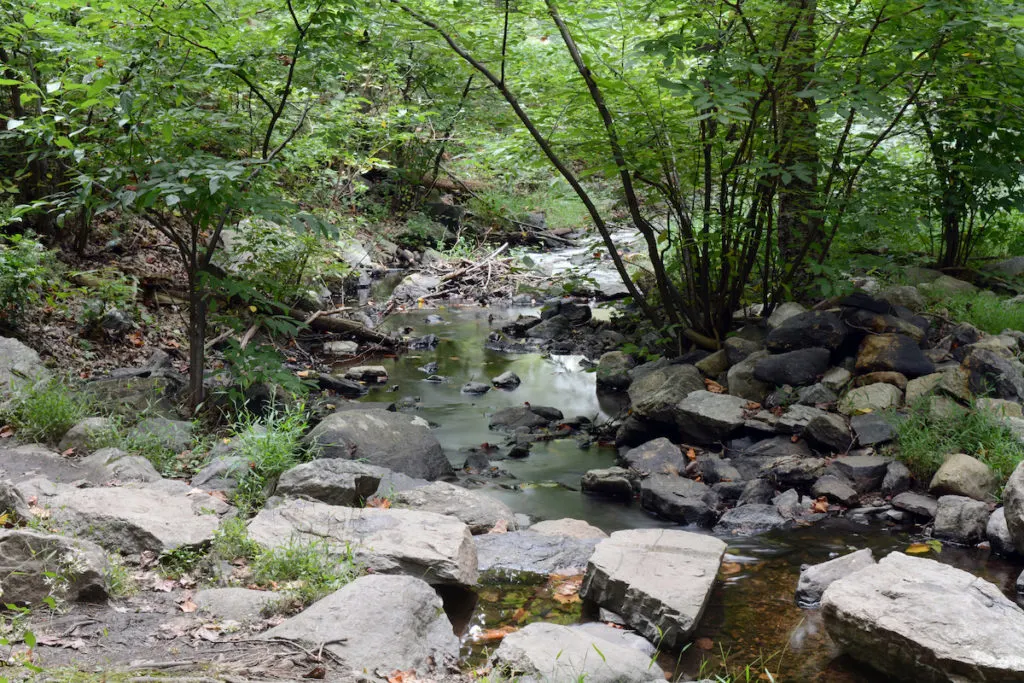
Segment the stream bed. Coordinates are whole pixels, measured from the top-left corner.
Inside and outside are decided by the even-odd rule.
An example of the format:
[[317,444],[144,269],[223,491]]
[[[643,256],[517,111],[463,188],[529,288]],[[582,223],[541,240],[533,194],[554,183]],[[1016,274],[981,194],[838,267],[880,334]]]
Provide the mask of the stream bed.
[[[662,653],[658,663],[683,679],[731,674],[739,681],[769,680],[761,675],[767,668],[779,682],[874,683],[880,676],[841,656],[826,634],[819,611],[796,606],[794,593],[801,565],[821,562],[860,548],[871,547],[878,558],[921,539],[919,528],[866,526],[835,517],[819,524],[749,537],[731,537],[720,575],[692,646],[680,653]],[[499,408],[527,403],[557,407],[569,418],[580,414],[598,422],[614,417],[623,406],[621,398],[597,396],[594,375],[581,369],[579,356],[509,355],[484,348],[489,332],[521,314],[537,314],[537,309],[452,309],[403,311],[390,317],[386,325],[392,329],[412,328],[412,335],[436,334],[441,340],[435,349],[371,360],[389,370],[388,384],[373,388],[364,400],[390,402],[417,396],[416,414],[428,420],[456,470],[465,463],[466,449],[488,443],[504,446],[506,436],[488,430],[488,416]],[[480,490],[535,521],[570,517],[584,520],[608,533],[621,529],[676,526],[645,513],[637,504],[627,505],[590,497],[578,491],[580,478],[587,470],[614,465],[616,449],[595,444],[583,450],[574,438],[535,443],[528,458],[495,462],[515,477],[518,487],[486,482]],[[478,632],[540,620],[568,623],[587,618],[576,604],[567,604],[550,583],[521,583],[480,586],[477,604],[463,630]],[[971,572],[990,581],[1015,599],[1014,581],[1022,568],[980,549],[948,547],[927,556]],[[491,378],[511,369],[523,382],[513,391],[493,389],[480,397],[460,393],[467,381],[489,382]],[[464,636],[464,654],[471,665],[481,662],[487,650],[498,643],[480,644]],[[437,373],[449,381],[433,384],[419,368],[431,361],[438,363]],[[444,322],[428,321],[428,316],[440,316]],[[743,669],[749,665],[753,669],[748,680]]]

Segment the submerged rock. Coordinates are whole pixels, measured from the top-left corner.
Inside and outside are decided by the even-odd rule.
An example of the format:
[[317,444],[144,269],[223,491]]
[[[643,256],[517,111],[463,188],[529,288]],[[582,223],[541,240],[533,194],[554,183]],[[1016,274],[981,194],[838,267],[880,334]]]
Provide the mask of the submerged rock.
[[791,522],[781,515],[775,505],[759,504],[745,504],[727,511],[719,520],[713,530],[715,534],[730,535],[753,535],[784,527]]
[[797,603],[804,607],[816,606],[820,601],[825,590],[835,581],[851,574],[865,567],[873,565],[875,561],[870,548],[864,548],[819,564],[804,567],[801,571],[798,581],[796,593]]

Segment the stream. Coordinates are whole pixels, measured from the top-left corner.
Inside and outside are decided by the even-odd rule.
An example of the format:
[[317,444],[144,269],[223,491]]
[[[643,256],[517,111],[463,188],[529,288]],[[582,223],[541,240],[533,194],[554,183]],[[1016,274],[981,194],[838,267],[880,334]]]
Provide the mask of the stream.
[[[880,676],[841,656],[826,634],[819,611],[796,606],[794,593],[801,565],[821,562],[863,547],[872,547],[877,558],[921,539],[919,528],[866,526],[835,517],[820,524],[749,537],[728,537],[729,548],[707,610],[695,635],[695,644],[681,653],[663,654],[658,663],[684,680],[730,673],[742,681],[747,664],[752,670],[749,680],[768,680],[760,676],[766,667],[781,682],[873,683]],[[499,408],[526,402],[557,407],[569,418],[580,414],[598,422],[614,416],[623,407],[621,397],[597,397],[594,374],[580,370],[580,356],[509,355],[485,349],[488,332],[521,314],[536,314],[538,309],[445,309],[404,311],[388,318],[387,328],[412,328],[412,335],[436,334],[441,340],[435,349],[372,360],[388,368],[388,384],[372,389],[364,401],[391,401],[418,396],[416,414],[428,420],[456,470],[464,464],[467,448],[491,442],[504,446],[505,436],[488,430],[488,416]],[[529,456],[520,460],[502,460],[494,463],[514,476],[518,486],[485,481],[481,490],[535,521],[568,517],[582,519],[608,532],[629,528],[677,526],[643,512],[638,504],[627,505],[590,497],[578,491],[580,478],[587,470],[614,465],[616,449],[595,444],[583,450],[574,438],[535,443]],[[550,585],[481,585],[477,606],[469,621],[476,631],[545,620],[567,623],[585,619],[578,606],[556,601]],[[927,556],[972,572],[998,585],[1010,598],[1015,598],[1014,582],[1021,568],[981,549],[948,547]],[[492,390],[479,397],[460,393],[461,386],[470,380],[486,382],[509,369],[519,375],[523,383],[513,391]],[[487,649],[464,638],[464,654],[469,665],[481,664]],[[446,383],[428,383],[419,367],[437,361],[437,374],[450,378]],[[445,322],[428,322],[427,315],[440,316]]]

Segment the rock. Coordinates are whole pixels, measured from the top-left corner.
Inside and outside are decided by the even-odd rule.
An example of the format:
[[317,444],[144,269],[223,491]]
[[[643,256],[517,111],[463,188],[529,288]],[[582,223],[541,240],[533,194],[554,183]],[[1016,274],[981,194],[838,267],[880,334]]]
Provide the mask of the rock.
[[631,501],[639,487],[636,475],[629,470],[621,467],[610,467],[612,468],[588,470],[581,478],[581,490],[586,493],[623,501]]
[[1012,277],[1019,275],[1024,272],[1024,257],[1012,257],[988,264],[988,269],[1005,276]]
[[439,287],[441,283],[440,277],[423,273],[413,273],[403,278],[400,283],[396,286],[392,293],[392,297],[395,301],[404,302],[411,302],[427,296]]
[[831,413],[826,413],[814,417],[808,422],[803,432],[804,436],[816,444],[834,452],[846,452],[852,443],[853,437],[849,427],[841,416]]
[[303,442],[319,447],[321,457],[363,461],[414,477],[432,480],[453,474],[453,469],[425,420],[411,415],[380,410],[368,410],[337,413],[328,416],[303,438]]
[[910,285],[918,285],[932,282],[942,275],[941,271],[932,269],[914,266],[910,266],[902,269],[903,279]]
[[346,369],[344,376],[345,378],[353,381],[371,383],[385,383],[388,378],[388,373],[386,368],[382,366],[354,366]]
[[171,452],[180,453],[190,448],[192,444],[194,425],[191,421],[173,420],[162,417],[153,417],[140,421],[130,433],[130,438],[143,443],[154,443]]
[[929,492],[937,496],[949,495],[964,496],[985,502],[994,494],[997,484],[995,476],[989,467],[977,459],[962,453],[948,455],[933,477],[929,486]]
[[922,399],[937,390],[945,373],[937,372],[913,379],[908,381],[906,389],[906,401],[907,405],[913,405]]
[[43,379],[50,376],[38,354],[32,349],[17,340],[12,338],[0,337],[0,398],[16,389],[38,379]]
[[764,357],[757,361],[754,370],[754,378],[772,386],[790,385],[797,386],[812,384],[828,369],[830,356],[829,350],[824,348],[806,348],[798,350]]
[[6,514],[9,521],[16,522],[27,522],[34,518],[23,495],[10,481],[4,480],[0,480],[0,515]]
[[853,415],[871,412],[877,412],[900,407],[903,403],[903,393],[898,387],[888,384],[879,383],[852,389],[841,400],[838,407],[839,412],[848,415]]
[[43,600],[50,596],[61,600],[95,602],[104,602],[108,595],[105,576],[108,566],[108,560],[102,548],[92,542],[24,529],[0,529],[0,592],[4,603],[41,607]]
[[895,306],[902,306],[915,312],[923,311],[926,307],[926,302],[924,298],[916,287],[907,285],[889,287],[883,290],[878,295],[879,298]]
[[938,502],[932,497],[908,491],[899,494],[893,497],[892,501],[892,505],[897,508],[904,510],[922,519],[931,519],[935,516],[938,506]]
[[910,338],[916,343],[921,343],[926,337],[928,325],[927,319],[923,318],[913,317],[909,320],[899,316],[886,313],[881,313],[858,309],[845,309],[843,317],[848,326],[856,330],[873,334],[900,334]]
[[[489,428],[493,430],[508,431],[514,431],[520,428],[525,428],[533,430],[549,426],[552,421],[563,419],[562,413],[556,409],[539,406],[524,405],[507,407],[496,411],[491,417],[489,423]],[[552,417],[550,411],[557,413],[557,417]]]
[[986,398],[982,397],[975,400],[974,405],[975,410],[985,413],[996,419],[1007,417],[1024,418],[1024,410],[1020,404],[1012,401],[1002,399]]
[[641,419],[666,424],[676,424],[678,420],[677,406],[691,394],[705,389],[701,372],[691,365],[679,364],[666,366],[634,379],[628,390],[632,408],[632,414]]
[[738,482],[742,480],[743,476],[730,460],[724,460],[714,454],[706,454],[699,457],[697,461],[699,471],[703,482],[710,485],[726,482]]
[[640,498],[642,507],[666,519],[680,523],[709,527],[713,525],[717,517],[716,508],[718,504],[718,497],[706,484],[671,474],[655,474],[640,480],[641,489]]
[[851,455],[836,458],[831,465],[839,475],[849,481],[859,493],[865,493],[875,491],[879,489],[888,470],[890,458],[868,455]]
[[797,488],[805,490],[820,476],[825,468],[825,460],[820,458],[806,457],[791,455],[770,459],[761,466],[760,474],[771,481],[780,489]]
[[555,315],[529,328],[526,333],[528,337],[543,340],[558,340],[566,338],[570,336],[575,326],[573,322],[567,317],[563,315]]
[[759,351],[752,353],[739,363],[732,365],[727,375],[727,383],[730,394],[741,397],[749,401],[760,403],[764,401],[772,386],[755,378],[755,370],[759,361],[768,356],[768,351]]
[[632,381],[629,371],[633,369],[636,365],[635,361],[631,356],[620,351],[612,351],[601,355],[596,371],[596,382],[599,389],[610,391],[627,391]]
[[715,581],[726,547],[724,542],[709,536],[674,530],[654,529],[618,531],[599,543],[588,565],[579,596],[618,614],[641,635],[667,649],[676,648],[689,640],[701,619]]
[[688,461],[678,446],[667,439],[662,437],[643,444],[626,452],[620,459],[625,466],[639,473],[643,476],[656,473],[678,475],[683,473],[688,465]]
[[705,375],[712,378],[716,378],[729,370],[729,363],[726,351],[721,349],[696,362],[694,366]]
[[301,464],[286,471],[280,477],[275,491],[276,495],[295,496],[305,496],[331,505],[348,506],[358,506],[375,494],[383,477],[390,473],[386,469],[359,462],[327,458]]
[[234,510],[219,499],[179,482],[161,480],[154,482],[82,489],[62,484],[42,483],[32,492],[39,497],[39,504],[50,510],[50,519],[66,533],[93,541],[109,551],[124,554],[136,554],[151,550],[159,555],[182,547],[193,548],[207,544],[212,540],[222,518]]
[[812,310],[786,318],[783,323],[770,331],[766,339],[766,346],[772,353],[780,353],[815,347],[827,348],[834,351],[841,346],[849,331],[845,324],[839,316],[832,312]]
[[414,338],[413,338],[408,341],[408,348],[411,350],[431,350],[436,348],[440,340],[438,336],[434,334],[429,334]]
[[858,444],[862,446],[869,446],[891,441],[897,437],[897,430],[886,416],[875,413],[852,415],[850,423],[856,435]]
[[1024,461],[1015,468],[1004,487],[1002,495],[1003,499],[1005,519],[1011,537],[1018,552],[1024,553]]
[[969,387],[971,392],[980,396],[988,395],[1017,402],[1024,402],[1024,377],[1019,369],[1008,360],[995,352],[987,349],[978,349],[970,352],[963,361],[963,366],[969,374]]
[[357,342],[351,341],[329,341],[324,343],[323,349],[324,355],[339,357],[347,357],[357,355],[359,351],[359,346]]
[[120,483],[135,482],[147,483],[160,481],[161,476],[150,461],[141,456],[129,454],[116,448],[103,448],[81,460],[79,464],[83,466],[101,468],[109,474],[109,480]]
[[491,379],[491,383],[494,387],[507,390],[512,390],[518,387],[521,383],[520,377],[513,372],[507,371]]
[[363,385],[358,382],[342,377],[338,377],[325,373],[318,373],[317,378],[318,386],[323,390],[328,391],[332,391],[346,398],[355,399],[365,395],[369,392]]
[[908,382],[907,378],[901,373],[889,371],[877,371],[858,376],[854,379],[853,386],[858,387],[879,383],[886,383],[891,384],[905,392]]
[[996,586],[967,572],[932,560],[892,553],[876,564],[833,582],[822,597],[822,612],[828,633],[847,655],[895,679],[913,681],[1024,681],[1024,612],[1002,594]]
[[884,496],[892,496],[906,491],[910,488],[911,478],[911,474],[908,468],[900,462],[896,461],[891,461],[888,466],[882,483],[881,492]]
[[733,366],[749,357],[752,354],[764,349],[764,345],[756,341],[753,341],[737,336],[727,338],[723,344],[729,366]]
[[681,432],[685,435],[701,443],[713,443],[724,439],[744,424],[744,413],[747,400],[726,394],[717,394],[702,390],[691,393],[677,405],[677,423]]
[[838,401],[838,394],[834,391],[820,382],[812,385],[800,388],[797,393],[798,404],[813,406],[821,404],[832,404]]
[[897,372],[909,378],[927,375],[934,372],[935,366],[925,355],[915,341],[906,335],[898,334],[874,334],[866,336],[859,347],[856,364],[856,372],[863,373],[886,371]]
[[604,531],[582,520],[567,518],[542,521],[534,524],[529,527],[532,532],[543,535],[563,537],[586,540],[601,539],[609,537]]
[[555,573],[573,574],[583,571],[597,544],[597,539],[584,539],[547,535],[527,530],[500,534],[486,534],[474,537],[481,572],[524,572],[545,576]]
[[789,525],[789,520],[782,516],[774,505],[756,504],[745,504],[727,511],[719,520],[713,530],[715,534],[726,535],[738,535],[742,536],[758,534]]
[[1005,511],[1004,507],[999,507],[992,513],[986,525],[986,537],[990,544],[992,551],[1000,555],[1007,556],[1016,556],[1018,553],[1015,547],[1006,522]]
[[964,496],[946,495],[939,498],[932,534],[937,538],[964,545],[974,545],[984,540],[987,525],[990,513],[985,503]]
[[767,325],[770,331],[782,326],[785,321],[806,311],[805,307],[798,303],[794,302],[784,302],[775,308],[767,320]]
[[823,375],[821,383],[826,387],[836,392],[841,391],[850,381],[852,377],[852,373],[847,369],[840,367],[835,367],[830,369]]
[[585,304],[581,304],[568,300],[556,300],[546,304],[543,309],[541,315],[541,320],[548,320],[557,316],[563,316],[574,326],[582,325],[590,321],[592,317],[592,312],[589,306]]
[[[664,680],[665,674],[645,652],[608,640],[613,636],[603,637],[593,635],[590,630],[549,623],[536,622],[506,636],[488,662],[495,672],[512,680],[546,681],[553,683],[564,681],[585,679],[589,683],[649,683],[656,680]],[[622,632],[602,624],[586,624],[590,629],[601,628],[617,634]]]
[[468,382],[462,386],[461,393],[473,395],[482,395],[486,393],[491,389],[491,385],[480,382]]
[[796,519],[805,511],[804,507],[801,503],[801,498],[798,492],[794,489],[789,489],[784,492],[774,497],[771,502],[782,517],[788,520]]
[[172,417],[176,415],[175,403],[183,382],[175,376],[153,374],[148,376],[135,376],[102,378],[89,381],[83,386],[83,393],[98,405],[102,405],[109,410],[133,419],[144,413]]
[[444,482],[434,482],[427,486],[396,493],[392,498],[392,508],[407,508],[419,511],[431,512],[456,518],[465,523],[473,534],[486,533],[500,523],[504,523],[507,530],[514,531],[517,527],[513,512],[503,503],[486,495]]
[[241,623],[252,622],[260,620],[264,609],[279,601],[281,597],[273,592],[234,587],[214,588],[200,590],[191,598],[200,612],[210,615],[218,619],[235,621]]
[[351,550],[357,561],[373,573],[406,574],[422,578],[431,583],[473,585],[477,578],[477,556],[469,528],[459,520],[429,512],[400,509],[352,508],[328,505],[319,501],[283,500],[278,506],[263,509],[249,523],[249,535],[252,540],[268,548],[284,547],[291,543],[322,541],[334,552],[341,556]]
[[114,421],[105,417],[92,417],[80,421],[65,433],[58,445],[58,451],[65,452],[71,450],[80,455],[90,452],[98,447],[102,447],[103,443],[108,440],[111,435],[115,425]]
[[825,590],[834,582],[866,567],[874,565],[875,561],[870,548],[864,548],[822,563],[805,567],[801,570],[796,591],[796,601],[803,608],[818,606]]
[[824,475],[815,482],[811,490],[811,495],[816,498],[824,497],[829,501],[848,507],[853,507],[859,502],[859,495],[856,490],[841,478],[831,475]]
[[941,275],[928,283],[919,285],[919,289],[934,295],[945,295],[963,293],[974,293],[978,291],[977,287],[970,283],[947,275]]
[[771,502],[775,496],[775,487],[766,479],[759,478],[748,481],[744,487],[743,491],[737,500],[736,505],[738,507],[750,504],[767,504]]
[[348,669],[362,671],[416,670],[425,674],[435,667],[445,668],[458,657],[459,641],[443,608],[442,600],[427,583],[415,577],[370,575],[361,577],[315,603],[299,614],[260,635],[260,639],[286,639],[314,649],[322,647],[341,660]]

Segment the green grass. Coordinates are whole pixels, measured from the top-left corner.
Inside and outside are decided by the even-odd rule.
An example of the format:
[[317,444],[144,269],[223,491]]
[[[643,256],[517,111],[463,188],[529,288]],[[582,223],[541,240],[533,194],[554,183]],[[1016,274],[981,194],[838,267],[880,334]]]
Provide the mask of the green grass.
[[[180,453],[168,447],[163,436],[155,433],[138,433],[133,430],[131,423],[116,415],[111,417],[111,426],[106,432],[94,435],[95,451],[104,448],[117,448],[130,454],[142,456],[151,462],[156,470],[164,477],[173,477],[190,468],[179,457]],[[147,416],[139,415],[139,422]]]
[[234,427],[235,447],[234,454],[240,456],[246,463],[246,469],[240,478],[234,502],[242,511],[251,512],[261,507],[265,501],[267,486],[282,473],[301,463],[312,459],[316,454],[300,442],[307,429],[308,424],[304,405],[299,404],[284,410],[273,409],[265,418],[247,416]]
[[201,548],[183,546],[172,550],[164,552],[159,558],[159,571],[165,578],[178,579],[185,575],[196,575],[207,558],[207,551]]
[[898,437],[894,454],[905,463],[919,481],[928,482],[949,454],[961,452],[976,457],[992,469],[1002,486],[1024,456],[1024,445],[1012,432],[989,413],[972,408],[962,414],[941,418],[931,416],[926,399],[915,404],[903,420],[896,423]]
[[970,293],[963,293],[929,298],[930,308],[936,310],[943,308],[948,310],[950,320],[966,322],[987,333],[998,334],[1004,330],[1009,329],[1024,331],[1024,304],[1009,304],[1007,299],[995,296],[981,295]]
[[229,562],[242,558],[249,560],[256,558],[261,550],[260,546],[249,538],[246,524],[244,519],[240,517],[235,517],[224,521],[215,533],[212,545],[212,551],[219,558]]
[[252,565],[254,580],[261,585],[281,590],[303,606],[310,604],[339,589],[362,575],[363,571],[355,559],[351,548],[347,547],[341,555],[325,541],[300,542],[294,539],[287,544],[276,548],[262,550],[256,557]]
[[16,390],[8,406],[0,417],[0,421],[11,425],[20,441],[25,442],[37,441],[53,444],[57,443],[66,432],[79,421],[93,414],[92,407],[89,400],[80,393],[70,388],[69,383],[58,379],[55,379],[21,387]]

